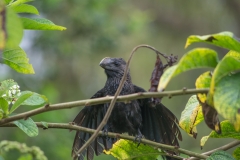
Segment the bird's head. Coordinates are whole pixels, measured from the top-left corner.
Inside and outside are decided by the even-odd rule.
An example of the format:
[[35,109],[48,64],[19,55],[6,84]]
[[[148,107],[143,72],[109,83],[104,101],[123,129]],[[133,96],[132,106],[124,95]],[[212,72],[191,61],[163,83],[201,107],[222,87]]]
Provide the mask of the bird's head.
[[121,78],[123,76],[126,65],[126,63],[124,59],[120,58],[113,58],[107,57],[103,59],[102,59],[99,65],[104,69],[106,74],[107,74],[108,77],[117,77]]

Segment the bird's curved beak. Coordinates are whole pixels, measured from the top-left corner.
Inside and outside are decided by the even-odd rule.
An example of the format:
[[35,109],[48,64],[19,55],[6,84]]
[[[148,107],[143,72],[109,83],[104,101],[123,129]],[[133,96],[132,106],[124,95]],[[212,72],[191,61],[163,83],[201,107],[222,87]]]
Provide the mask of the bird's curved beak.
[[101,67],[105,69],[111,62],[111,58],[110,57],[107,57],[103,58],[99,64]]

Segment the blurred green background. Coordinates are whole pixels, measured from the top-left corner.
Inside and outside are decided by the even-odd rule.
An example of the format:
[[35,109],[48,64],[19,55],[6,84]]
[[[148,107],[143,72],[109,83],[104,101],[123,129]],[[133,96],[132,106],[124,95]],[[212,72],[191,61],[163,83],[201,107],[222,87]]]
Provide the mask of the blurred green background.
[[[94,93],[103,87],[106,79],[103,69],[98,65],[102,58],[107,57],[121,57],[127,60],[130,53],[134,47],[140,44],[147,44],[152,46],[164,53],[177,55],[180,59],[183,54],[195,47],[209,47],[218,51],[221,58],[226,52],[226,50],[203,44],[195,44],[186,49],[184,47],[187,37],[194,34],[201,35],[217,33],[223,31],[232,31],[236,36],[240,37],[240,22],[239,18],[240,12],[240,1],[236,0],[203,0],[199,1],[181,0],[155,0],[145,1],[131,0],[127,1],[119,0],[38,0],[30,3],[37,7],[40,12],[40,17],[44,17],[51,20],[56,24],[67,27],[67,31],[26,31],[21,46],[26,51],[31,63],[33,64],[36,74],[32,75],[25,75],[17,73],[5,66],[1,66],[1,80],[12,78],[21,85],[21,90],[30,90],[47,96],[51,104],[86,99],[90,98]],[[35,145],[40,147],[45,153],[49,160],[57,159],[62,160],[70,159],[71,149],[75,132],[70,132],[67,130],[56,129],[40,130],[39,136],[30,138],[20,130],[16,128],[1,128],[0,132],[1,140],[19,141],[25,143],[29,146]],[[150,86],[149,80],[155,61],[155,53],[147,49],[139,49],[135,55],[130,67],[133,82],[147,90]],[[210,131],[203,122],[198,128],[199,133],[197,139],[190,138],[183,130],[183,142],[181,142],[181,147],[196,152],[203,152],[218,147],[231,141],[231,139],[222,140],[216,139],[210,139],[201,151],[200,146],[200,138],[205,135],[209,134]],[[82,107],[72,109],[48,112],[32,117],[36,121],[56,122],[67,123],[72,121]],[[203,69],[195,71],[190,71],[174,78],[170,83],[167,90],[176,90],[185,87],[193,89],[196,77],[208,69]],[[178,96],[170,99],[164,98],[163,103],[179,117],[190,96]],[[34,108],[28,107],[20,107],[16,112],[21,112],[29,110]],[[106,159],[104,156],[96,159]],[[108,159],[115,159],[112,157],[108,157]]]

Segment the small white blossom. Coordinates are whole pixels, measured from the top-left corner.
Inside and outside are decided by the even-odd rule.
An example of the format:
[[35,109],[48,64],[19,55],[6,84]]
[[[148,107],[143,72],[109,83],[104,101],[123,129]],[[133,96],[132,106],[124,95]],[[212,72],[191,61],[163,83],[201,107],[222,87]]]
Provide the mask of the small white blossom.
[[20,87],[17,85],[13,85],[12,88],[14,89],[18,89]]
[[16,103],[14,102],[16,101],[12,101],[12,104]]
[[12,90],[12,94],[15,95],[17,91],[18,90]]
[[6,97],[6,94],[3,94],[2,97]]
[[11,97],[12,96],[11,91],[10,89],[8,92],[8,96]]

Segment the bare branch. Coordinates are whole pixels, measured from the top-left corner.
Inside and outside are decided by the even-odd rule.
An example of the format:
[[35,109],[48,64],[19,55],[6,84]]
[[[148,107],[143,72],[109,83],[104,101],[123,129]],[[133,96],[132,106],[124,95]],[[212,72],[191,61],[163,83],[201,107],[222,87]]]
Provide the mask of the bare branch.
[[[163,144],[155,142],[145,139],[141,139],[141,143],[145,144],[158,148],[165,150],[169,150],[181,153],[186,155],[195,157],[199,159],[206,159],[207,157],[206,155],[202,155],[198,153],[193,152],[174,146]],[[83,127],[75,125],[63,123],[46,123],[48,124],[48,128],[67,129],[81,131],[93,134],[94,133],[96,133],[96,130]],[[108,137],[125,139],[135,141],[135,137],[124,134],[115,133],[111,132],[108,132]],[[15,127],[17,126],[13,123],[8,123],[1,126],[0,127]],[[46,129],[46,127],[40,122],[36,122],[36,124],[39,128],[43,128]],[[105,134],[103,131],[99,131],[97,134],[97,136],[105,136]],[[139,143],[136,143],[136,148],[138,144]],[[177,158],[177,156],[173,156],[176,158]]]
[[[225,145],[215,149],[209,151],[204,153],[201,154],[203,155],[210,155],[215,152],[221,150],[225,151],[234,147],[240,144],[240,140],[236,140],[236,141],[231,142]],[[190,157],[190,158],[186,160],[197,160],[197,158],[195,157]]]
[[[70,109],[74,107],[85,106],[95,105],[98,104],[108,103],[114,98],[109,96],[106,97],[93,99],[89,99],[77,101],[68,102],[49,105],[48,105],[29,111],[22,113],[6,118],[0,120],[0,125],[17,120],[21,119],[25,119],[32,116],[46,112],[55,110],[66,109]],[[210,90],[208,89],[185,89],[181,90],[170,91],[158,92],[148,92],[131,94],[117,97],[117,102],[132,101],[130,100],[147,98],[156,97],[171,97],[181,95],[191,94],[202,93],[206,93]]]

